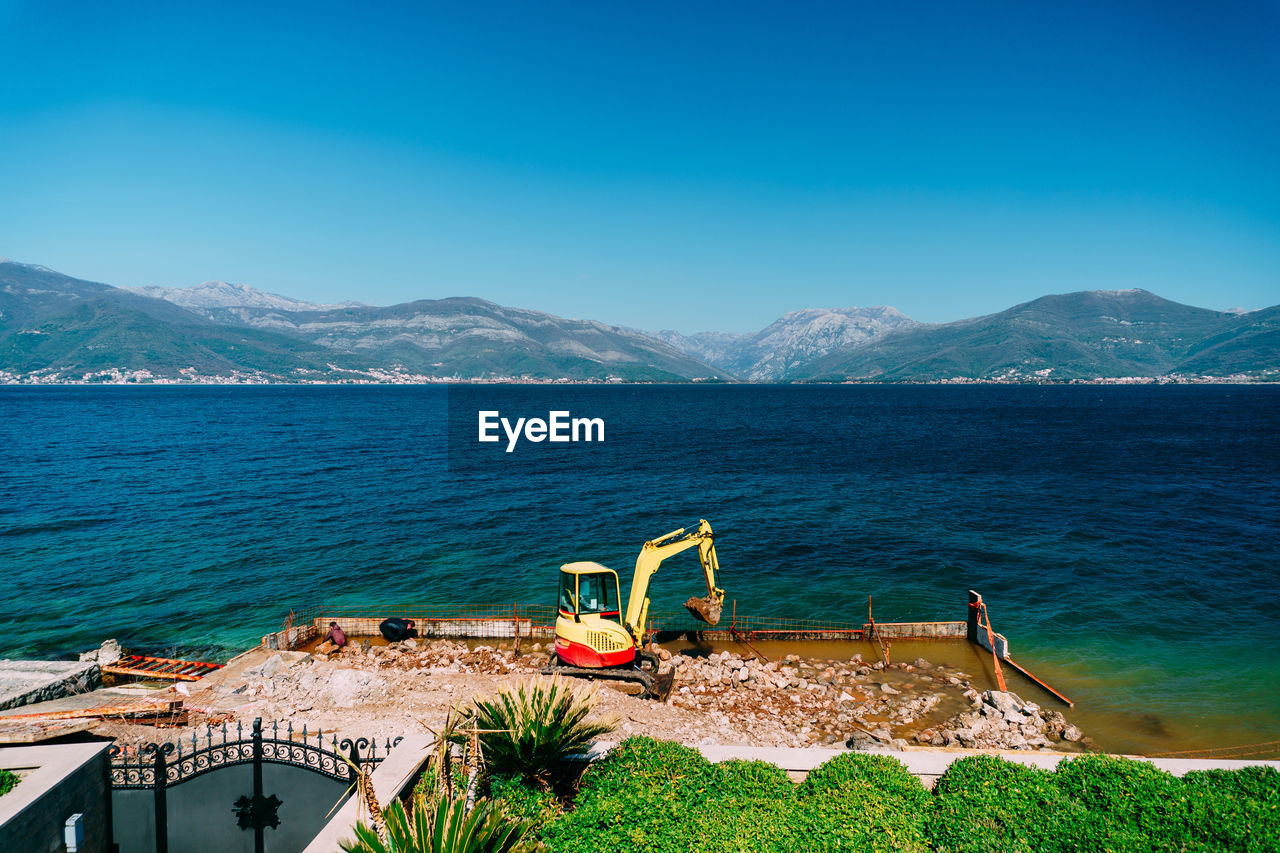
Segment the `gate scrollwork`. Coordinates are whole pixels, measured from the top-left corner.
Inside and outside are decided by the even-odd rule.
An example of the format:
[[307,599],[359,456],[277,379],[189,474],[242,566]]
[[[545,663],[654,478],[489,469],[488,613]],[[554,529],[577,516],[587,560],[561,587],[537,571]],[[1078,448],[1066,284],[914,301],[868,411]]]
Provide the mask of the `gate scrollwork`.
[[[240,722],[231,727],[224,723],[219,727],[209,727],[175,743],[147,743],[140,746],[114,745],[109,748],[111,784],[113,788],[136,789],[156,787],[157,767],[163,767],[165,786],[169,787],[224,767],[252,763],[254,759],[253,736]],[[261,753],[263,762],[303,767],[341,781],[351,781],[353,773],[345,758],[365,770],[372,771],[400,741],[400,737],[379,741],[363,737],[338,739],[321,731],[309,732],[305,726],[297,730],[289,723],[272,722],[261,729]],[[163,763],[156,760],[163,755]]]

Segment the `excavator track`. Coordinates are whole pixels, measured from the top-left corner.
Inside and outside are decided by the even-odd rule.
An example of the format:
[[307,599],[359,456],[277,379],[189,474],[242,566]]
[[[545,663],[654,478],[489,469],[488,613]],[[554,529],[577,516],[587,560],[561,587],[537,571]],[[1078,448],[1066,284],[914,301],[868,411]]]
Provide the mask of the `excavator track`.
[[617,681],[638,684],[644,689],[641,698],[655,699],[659,701],[665,701],[671,690],[673,682],[673,672],[664,673],[652,672],[636,668],[593,668],[577,667],[555,663],[541,669],[540,673],[548,675],[560,675],[584,679]]

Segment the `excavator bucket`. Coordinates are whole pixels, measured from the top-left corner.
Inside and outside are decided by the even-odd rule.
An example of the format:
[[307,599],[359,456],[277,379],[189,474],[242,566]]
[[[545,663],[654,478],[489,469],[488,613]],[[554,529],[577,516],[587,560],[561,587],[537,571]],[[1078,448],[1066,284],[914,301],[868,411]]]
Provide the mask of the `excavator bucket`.
[[713,596],[709,595],[703,598],[691,597],[683,604],[693,617],[710,625],[716,625],[720,619],[722,608],[722,601],[716,600]]

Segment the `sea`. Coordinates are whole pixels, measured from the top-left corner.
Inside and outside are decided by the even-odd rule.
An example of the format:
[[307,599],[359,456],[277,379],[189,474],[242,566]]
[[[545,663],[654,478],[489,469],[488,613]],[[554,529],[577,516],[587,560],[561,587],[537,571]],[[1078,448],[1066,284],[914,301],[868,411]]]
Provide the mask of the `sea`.
[[[877,621],[963,620],[969,588],[983,593],[995,629],[1009,638],[1013,658],[1076,702],[1067,712],[1104,749],[1128,752],[1172,751],[1280,742],[1280,386],[1142,386],[435,385],[431,386],[130,386],[0,388],[0,658],[66,658],[113,637],[135,651],[223,660],[277,628],[289,610],[311,605],[554,603],[559,565],[589,559],[619,569],[625,588],[641,542],[706,517],[718,533],[721,583],[738,615],[862,624],[870,601]],[[588,418],[602,421],[602,441],[481,440],[480,413],[494,419]],[[666,563],[652,587],[653,609],[670,612],[702,589],[696,559]],[[1021,681],[1018,692],[1052,704]]]

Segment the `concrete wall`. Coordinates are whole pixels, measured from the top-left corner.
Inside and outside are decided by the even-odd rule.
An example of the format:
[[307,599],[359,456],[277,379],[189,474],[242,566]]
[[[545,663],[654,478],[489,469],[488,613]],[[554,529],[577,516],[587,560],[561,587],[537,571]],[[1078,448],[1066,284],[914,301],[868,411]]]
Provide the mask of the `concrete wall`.
[[[942,621],[938,622],[906,622],[876,623],[874,629],[875,636],[887,639],[962,639],[966,637],[967,627],[964,621]],[[871,625],[867,624],[863,629],[867,631],[867,636],[871,636]]]
[[[958,749],[911,749],[900,751],[873,749],[869,753],[889,755],[903,764],[909,772],[921,779],[926,787],[931,787],[953,761],[969,755],[994,754],[1005,760],[1051,770],[1062,761],[1073,760],[1078,754],[1031,751],[997,751]],[[709,761],[716,762],[731,760],[759,760],[774,764],[784,770],[797,781],[825,762],[847,750],[826,748],[785,748],[713,746],[696,747]],[[1262,766],[1280,769],[1280,761],[1261,760],[1173,759],[1122,756],[1149,763],[1176,776],[1181,776],[1190,771],[1215,769],[1235,770],[1248,766]],[[597,745],[595,758],[606,754],[610,745]]]
[[265,635],[262,640],[262,645],[270,649],[283,650],[290,650],[322,635],[327,632],[317,630],[315,625],[302,625]]
[[[371,778],[378,802],[384,805],[404,793],[417,777],[419,769],[435,748],[435,740],[425,735],[407,735],[375,770]],[[339,842],[354,838],[353,828],[358,820],[367,818],[363,811],[363,805],[359,798],[353,796],[339,809],[305,849],[303,853],[333,853],[339,849]]]
[[82,814],[83,844],[79,849],[85,853],[107,853],[110,844],[111,818],[109,803],[107,743],[0,748],[0,768],[17,772],[21,780],[16,787],[0,799],[0,853],[60,853],[64,850],[64,823],[74,814]]
[[980,631],[977,640],[978,645],[990,652],[994,651],[997,657],[1004,659],[1008,659],[1009,647],[1007,639],[1001,634],[997,633],[993,633],[994,642],[994,649],[985,631]]
[[101,685],[101,669],[96,662],[9,660],[0,660],[0,711],[90,691]]
[[[504,639],[514,638],[518,632],[521,639],[537,638],[541,635],[554,636],[554,632],[533,624],[528,618],[487,619],[415,619],[415,626],[422,638],[443,638]],[[310,639],[327,634],[330,621],[336,621],[350,639],[368,636],[379,636],[380,617],[362,617],[342,618],[318,616],[311,625],[294,627],[288,632],[277,632],[264,637],[264,644],[271,648],[287,649],[295,647]]]

